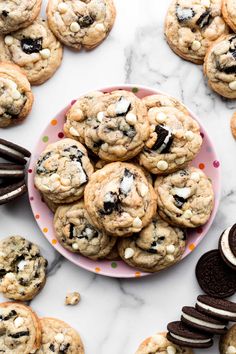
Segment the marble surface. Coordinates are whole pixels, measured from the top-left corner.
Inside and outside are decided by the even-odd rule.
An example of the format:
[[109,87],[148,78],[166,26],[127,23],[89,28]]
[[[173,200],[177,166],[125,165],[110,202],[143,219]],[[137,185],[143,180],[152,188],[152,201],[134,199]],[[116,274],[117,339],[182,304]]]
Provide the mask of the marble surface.
[[[40,316],[54,316],[63,319],[79,330],[83,339],[87,354],[133,354],[142,339],[156,332],[165,330],[168,322],[179,318],[182,305],[193,305],[196,297],[200,292],[194,273],[195,264],[202,253],[217,246],[218,237],[223,229],[235,221],[236,190],[235,185],[236,167],[235,163],[236,147],[230,132],[229,121],[236,105],[234,101],[227,101],[214,94],[207,86],[202,73],[202,67],[183,61],[171,52],[164,39],[163,32],[164,15],[171,0],[115,0],[117,8],[117,18],[114,29],[109,37],[101,46],[89,53],[76,53],[66,49],[62,66],[53,78],[42,86],[34,88],[35,104],[31,114],[25,123],[20,126],[1,131],[0,136],[24,145],[32,150],[39,134],[58,111],[70,101],[84,91],[115,84],[128,83],[148,85],[164,91],[180,99],[199,116],[215,143],[217,152],[222,165],[223,177],[223,184],[220,208],[211,230],[196,250],[186,259],[174,268],[144,279],[124,280],[112,279],[90,273],[71,264],[56,253],[41,233],[35,222],[26,197],[9,205],[0,207],[0,239],[9,235],[20,234],[39,244],[50,263],[48,280],[44,289],[31,304]],[[82,300],[78,306],[69,308],[64,306],[64,297],[68,290],[78,290],[81,294]],[[204,352],[211,354],[217,354],[217,341],[215,347]]]

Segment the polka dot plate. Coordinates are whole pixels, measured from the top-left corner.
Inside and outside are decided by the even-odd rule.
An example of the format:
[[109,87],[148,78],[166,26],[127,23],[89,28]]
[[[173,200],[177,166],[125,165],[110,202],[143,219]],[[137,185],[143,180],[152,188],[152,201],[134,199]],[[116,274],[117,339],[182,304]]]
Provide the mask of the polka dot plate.
[[[130,267],[120,260],[116,261],[110,261],[106,260],[100,261],[94,261],[68,251],[61,246],[56,239],[53,227],[53,214],[42,200],[40,195],[34,186],[34,166],[40,154],[45,148],[47,144],[60,140],[64,137],[63,130],[63,126],[66,113],[74,101],[73,101],[53,118],[50,120],[48,125],[41,136],[37,145],[34,151],[30,162],[28,178],[29,197],[32,209],[35,219],[44,235],[57,251],[73,263],[89,271],[112,277],[125,278],[140,277],[149,275],[149,273],[145,273]],[[183,256],[183,259],[192,252],[207,233],[214,219],[219,204],[220,192],[220,163],[216,155],[213,144],[208,134],[205,130],[201,123],[194,114],[190,112],[193,118],[198,121],[201,127],[201,132],[203,139],[203,144],[200,152],[197,157],[191,164],[203,170],[212,181],[215,194],[215,205],[210,219],[203,227],[188,231],[187,244],[186,250]],[[138,97],[142,98],[148,95],[161,93],[157,91],[146,87],[139,86],[122,85],[101,89],[104,93],[119,89],[123,89],[134,92]]]

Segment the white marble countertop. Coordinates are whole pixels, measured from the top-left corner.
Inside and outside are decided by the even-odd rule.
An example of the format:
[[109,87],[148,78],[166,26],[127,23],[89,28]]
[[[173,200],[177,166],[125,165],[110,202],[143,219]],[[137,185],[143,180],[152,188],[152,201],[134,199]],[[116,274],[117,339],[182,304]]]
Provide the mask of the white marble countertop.
[[[199,116],[215,143],[223,171],[223,187],[220,208],[214,223],[208,235],[191,255],[174,268],[144,279],[126,280],[112,279],[90,273],[71,264],[55,252],[38,228],[34,219],[26,196],[9,205],[0,207],[0,239],[18,233],[39,244],[50,262],[48,281],[44,289],[31,304],[40,316],[53,316],[63,319],[79,330],[83,339],[87,354],[133,354],[142,339],[159,331],[163,331],[169,321],[178,320],[183,305],[193,305],[196,297],[200,292],[194,273],[195,265],[201,254],[210,249],[216,248],[218,237],[225,227],[235,222],[236,188],[235,184],[236,168],[235,162],[236,144],[230,133],[229,120],[236,106],[235,101],[229,102],[212,93],[207,86],[202,73],[202,67],[181,60],[168,48],[163,35],[163,22],[170,0],[115,0],[117,8],[117,20],[109,38],[100,46],[91,52],[76,53],[66,49],[62,66],[53,78],[42,86],[33,88],[35,96],[35,104],[32,112],[23,125],[0,131],[0,137],[14,141],[32,150],[47,122],[72,99],[85,91],[118,83],[128,83],[148,85],[166,92],[180,99]],[[64,307],[64,297],[68,290],[78,290],[81,294],[82,300],[77,307]],[[217,343],[214,348],[204,351],[210,354],[218,354]]]

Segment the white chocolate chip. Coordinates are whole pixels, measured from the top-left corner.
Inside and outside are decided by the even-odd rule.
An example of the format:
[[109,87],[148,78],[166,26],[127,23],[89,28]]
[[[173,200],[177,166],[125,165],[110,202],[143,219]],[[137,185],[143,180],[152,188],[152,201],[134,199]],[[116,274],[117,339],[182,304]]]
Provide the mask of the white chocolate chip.
[[215,46],[214,50],[214,54],[217,55],[221,55],[226,53],[226,51],[227,53],[230,47],[230,43],[228,41],[224,41],[222,42],[221,42],[217,45]]
[[186,160],[185,157],[182,157],[175,160],[175,161],[177,165],[182,165],[185,161]]
[[80,135],[77,130],[73,127],[70,127],[69,131],[72,136],[78,136],[76,137],[80,136]]
[[77,243],[73,243],[72,246],[72,247],[74,250],[78,250],[79,248],[79,247]]
[[100,32],[105,31],[105,28],[103,24],[101,23],[97,23],[99,24],[96,24],[94,28],[98,31],[102,31]]
[[176,187],[174,188],[173,189],[173,194],[185,199],[188,199],[190,197],[191,193],[191,188],[187,187],[180,188]]
[[109,147],[110,146],[106,143],[104,143],[103,145],[102,143],[101,149],[106,152],[108,151]]
[[66,13],[68,9],[68,5],[65,3],[63,2],[59,4],[58,7],[58,11],[62,14]]
[[72,22],[70,26],[70,30],[75,33],[79,31],[80,29],[80,25],[76,22]]
[[194,133],[192,131],[188,131],[185,133],[185,137],[188,141],[192,141],[194,137]]
[[62,333],[57,333],[54,338],[55,338],[55,341],[60,344],[63,343],[65,337],[64,336]]
[[229,346],[227,349],[226,354],[236,354],[236,347],[234,346]]
[[201,42],[200,42],[196,40],[195,39],[192,43],[191,47],[193,51],[196,51],[200,49],[201,47]]
[[173,262],[175,258],[174,257],[173,255],[167,254],[169,255],[165,255],[167,256],[165,257],[167,261],[172,262]]
[[143,183],[141,184],[139,190],[140,188],[140,193],[143,198],[148,192],[148,190],[149,190],[147,185]]
[[60,175],[55,173],[53,174],[49,177],[51,182],[55,182],[59,180],[60,180]]
[[191,210],[187,209],[184,213],[183,216],[188,219],[190,219],[192,216],[193,215]]
[[6,274],[5,277],[6,278],[9,280],[15,280],[15,274],[11,272],[10,272]]
[[236,90],[236,81],[233,81],[229,83],[229,88],[234,91]]
[[201,0],[201,5],[206,6],[204,7],[209,8],[211,4],[210,1],[211,0]]
[[198,172],[193,172],[190,177],[190,179],[195,180],[193,181],[199,182],[200,178],[200,176]]
[[127,122],[128,123],[132,125],[133,125],[137,122],[137,118],[135,114],[131,113],[129,113],[125,116],[127,117],[125,118]]
[[104,118],[105,115],[104,112],[98,112],[97,116],[97,120],[100,122],[102,122]]
[[40,52],[41,57],[44,59],[48,59],[50,57],[51,53],[50,49],[46,48],[44,50],[43,48]]
[[175,251],[175,246],[173,244],[166,246],[167,255],[168,254],[173,254]]
[[21,94],[18,90],[14,90],[12,93],[12,98],[15,100],[19,100],[21,98]]
[[166,114],[162,112],[158,112],[156,116],[156,120],[158,123],[162,123],[167,119],[167,115]]
[[0,257],[5,257],[7,255],[1,251],[0,252]]
[[162,171],[165,171],[168,167],[168,163],[164,160],[160,160],[159,162],[158,160],[157,167],[158,169]]
[[176,348],[172,346],[168,346],[167,349],[167,354],[176,354]]
[[5,35],[4,41],[7,46],[9,46],[13,44],[14,38],[12,36],[8,35],[6,37]]
[[131,248],[127,248],[125,249],[124,258],[127,259],[128,259],[132,258],[134,254],[134,250]]
[[63,178],[63,176],[60,180],[61,184],[64,186],[69,186],[71,183],[71,179],[69,178]]
[[142,226],[142,220],[138,217],[136,217],[133,221],[133,227],[137,228],[141,228]]
[[18,317],[14,320],[14,324],[16,328],[17,328],[21,327],[24,323],[24,319],[22,317]]

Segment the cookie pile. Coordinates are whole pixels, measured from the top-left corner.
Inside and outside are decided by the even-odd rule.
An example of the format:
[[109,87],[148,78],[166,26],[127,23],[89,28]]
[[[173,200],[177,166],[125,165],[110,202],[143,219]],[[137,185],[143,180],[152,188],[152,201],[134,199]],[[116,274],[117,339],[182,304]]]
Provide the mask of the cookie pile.
[[217,93],[227,98],[236,99],[236,35],[230,32],[236,31],[236,6],[234,0],[192,0],[188,1],[182,0],[173,0],[167,13],[165,25],[165,34],[167,41],[171,48],[176,54],[185,59],[197,64],[204,64],[204,72],[208,80],[209,86]]
[[214,195],[211,183],[203,171],[189,165],[201,149],[202,139],[198,123],[192,117],[185,106],[171,97],[160,95],[153,95],[140,99],[133,93],[122,89],[111,93],[93,92],[79,98],[68,110],[65,119],[64,131],[66,138],[48,145],[39,158],[35,167],[35,186],[42,194],[44,201],[55,214],[54,219],[55,234],[61,245],[70,251],[92,259],[116,259],[119,255],[127,264],[148,272],[156,272],[172,265],[180,260],[185,250],[186,240],[185,228],[195,228],[206,223],[212,212],[214,201]]
[[0,345],[1,351],[5,353],[18,354],[27,354],[32,353],[41,354],[45,353],[84,354],[84,350],[82,341],[78,332],[71,327],[66,323],[58,319],[49,317],[39,318],[31,308],[25,305],[15,302],[7,302],[3,303],[0,303],[0,330],[1,328]]
[[0,162],[0,205],[7,203],[22,195],[27,192],[27,187],[24,179],[25,177],[25,166],[27,162],[27,158],[29,158],[31,154],[29,151],[22,147],[6,140],[0,138],[0,158],[9,161],[8,163]]

